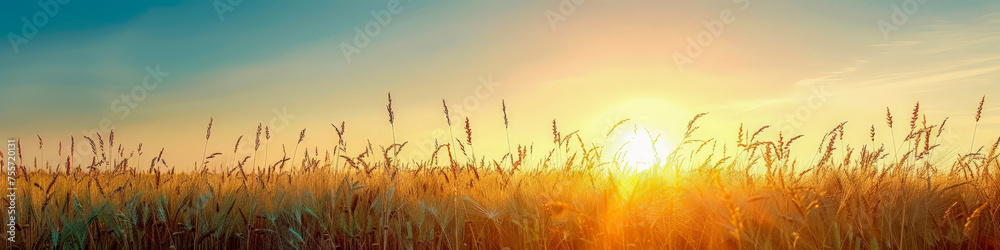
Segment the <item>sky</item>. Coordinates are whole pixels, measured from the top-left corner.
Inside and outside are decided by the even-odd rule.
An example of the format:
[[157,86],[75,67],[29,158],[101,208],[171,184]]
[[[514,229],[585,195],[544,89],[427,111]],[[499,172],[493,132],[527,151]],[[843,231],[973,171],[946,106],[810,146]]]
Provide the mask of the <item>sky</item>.
[[[705,111],[697,137],[716,138],[732,147],[741,124],[751,131],[770,124],[763,136],[806,134],[799,146],[809,156],[827,131],[847,120],[847,139],[865,145],[873,125],[881,142],[906,135],[910,112],[917,101],[931,125],[948,118],[943,145],[951,153],[969,151],[968,147],[992,144],[1000,134],[1000,88],[1000,2],[984,0],[952,1],[891,0],[795,1],[717,0],[700,1],[576,0],[554,1],[434,1],[430,0],[320,1],[73,1],[6,1],[0,9],[0,69],[0,136],[22,139],[25,149],[38,147],[36,135],[43,138],[43,152],[26,152],[27,157],[56,156],[57,144],[77,138],[77,152],[90,150],[80,138],[115,131],[117,142],[134,149],[141,142],[147,155],[165,148],[165,156],[181,169],[192,167],[203,155],[207,122],[213,119],[213,132],[206,149],[228,157],[250,155],[258,123],[268,127],[273,137],[258,151],[280,156],[282,145],[290,155],[303,128],[307,135],[296,152],[330,149],[338,141],[331,123],[345,123],[349,151],[358,153],[365,146],[409,142],[403,157],[425,158],[436,144],[465,136],[464,118],[470,119],[476,153],[495,159],[508,152],[507,134],[511,145],[530,145],[543,157],[552,147],[552,120],[565,135],[577,130],[589,145],[603,145],[607,131],[620,119],[633,119],[609,141],[623,143],[639,130],[663,137],[658,147],[671,148],[679,142],[689,119]],[[890,135],[885,119],[886,109],[892,110],[897,125]],[[391,127],[385,103],[391,91],[395,118]],[[983,95],[987,101],[977,129],[974,115]],[[449,104],[451,130],[443,113],[442,98]],[[504,127],[501,105],[506,103],[509,128]],[[241,134],[243,146],[231,153]]]

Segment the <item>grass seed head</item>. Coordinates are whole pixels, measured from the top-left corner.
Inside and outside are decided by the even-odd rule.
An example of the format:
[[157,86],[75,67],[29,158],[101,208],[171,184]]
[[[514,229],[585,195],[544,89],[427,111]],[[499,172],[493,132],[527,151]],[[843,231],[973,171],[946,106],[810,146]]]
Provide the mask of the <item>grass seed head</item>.
[[444,108],[444,112],[446,119],[448,125],[451,126],[451,122],[449,112],[448,107],[445,100],[443,99],[442,98],[442,103]]
[[300,135],[297,143],[301,143],[304,139],[306,130],[305,127],[300,133]]
[[873,124],[871,127],[870,134],[870,138],[873,143],[875,141],[876,131],[875,127]]
[[980,120],[983,108],[985,101],[985,94],[982,98],[977,110],[977,113],[975,117],[976,122],[978,123]]
[[240,144],[243,137],[243,135],[240,135],[240,136],[236,142],[234,149],[233,153],[234,152],[235,154],[238,150]]
[[471,145],[472,143],[472,132],[470,124],[470,119],[467,117],[466,116],[465,123],[465,129],[467,136],[467,143]]
[[210,139],[212,127],[214,120],[214,118],[210,117],[210,122],[208,124],[206,134],[206,140]]
[[893,117],[889,108],[887,107],[886,109],[887,113],[886,117],[887,123],[889,128],[893,128]]
[[502,100],[502,107],[504,122],[505,128],[509,128],[508,121],[508,119],[506,110],[505,100]]
[[389,123],[392,125],[394,124],[394,113],[392,107],[392,105],[391,92],[387,94],[388,98],[387,110],[388,112]]
[[260,143],[260,138],[262,130],[262,125],[260,122],[257,128],[255,140],[255,148],[254,146],[255,151],[259,149]]
[[947,122],[950,117],[946,117],[943,121],[938,130],[936,137],[940,137],[944,130]]
[[554,142],[555,144],[559,144],[561,137],[558,131],[557,127],[557,123],[555,119],[553,119],[552,124],[552,133],[554,137],[553,143]]

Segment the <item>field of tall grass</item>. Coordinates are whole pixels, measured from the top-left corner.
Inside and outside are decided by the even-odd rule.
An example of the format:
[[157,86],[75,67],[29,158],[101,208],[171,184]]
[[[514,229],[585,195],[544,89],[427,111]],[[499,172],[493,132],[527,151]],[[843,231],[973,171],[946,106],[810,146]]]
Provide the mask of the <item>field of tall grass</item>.
[[[723,142],[699,136],[698,115],[689,122],[679,147],[646,171],[634,171],[621,160],[617,149],[585,144],[579,133],[561,130],[552,122],[552,151],[536,151],[533,146],[509,145],[511,151],[500,159],[477,159],[468,118],[460,131],[421,161],[404,162],[396,156],[407,150],[406,143],[383,146],[369,145],[349,149],[342,138],[326,152],[315,149],[278,156],[262,152],[271,139],[269,127],[259,127],[253,143],[235,144],[235,148],[254,146],[253,155],[205,151],[200,169],[180,172],[161,155],[114,143],[114,132],[72,139],[68,144],[88,143],[95,157],[89,162],[72,162],[74,152],[59,149],[58,157],[67,161],[32,162],[18,155],[18,181],[16,243],[4,241],[8,248],[182,249],[620,249],[1000,249],[1000,171],[998,141],[954,156],[944,156],[936,143],[948,121],[929,124],[917,105],[905,118],[910,124],[894,124],[892,112],[871,128],[871,143],[854,146],[844,143],[844,124],[832,126],[812,159],[793,157],[789,146],[802,136],[782,134],[767,127],[735,130],[737,142]],[[889,142],[875,142],[876,134],[891,131],[908,135]],[[331,125],[340,138],[351,128],[343,123]],[[394,126],[390,96],[388,122]],[[444,102],[447,126],[453,126]],[[210,121],[205,142],[212,140]],[[983,101],[974,121],[981,119]],[[627,126],[627,119],[611,130]],[[37,149],[45,150],[42,136]],[[298,141],[307,139],[303,129]]]

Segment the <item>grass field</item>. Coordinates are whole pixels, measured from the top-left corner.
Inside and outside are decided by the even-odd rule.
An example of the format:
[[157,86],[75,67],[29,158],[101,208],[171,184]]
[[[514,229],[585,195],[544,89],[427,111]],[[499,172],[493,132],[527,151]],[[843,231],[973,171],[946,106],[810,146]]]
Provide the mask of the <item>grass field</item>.
[[[863,249],[1000,249],[1000,173],[998,141],[964,154],[946,155],[936,143],[947,122],[928,124],[916,107],[908,124],[893,124],[891,114],[872,128],[871,143],[852,146],[844,142],[844,124],[834,125],[824,138],[814,157],[794,157],[788,146],[800,138],[764,128],[739,128],[737,141],[723,142],[698,135],[699,115],[689,122],[681,145],[653,167],[641,172],[623,164],[616,149],[584,144],[578,133],[559,130],[553,122],[553,134],[551,151],[518,144],[503,159],[473,159],[472,131],[467,130],[420,161],[404,162],[395,157],[409,149],[403,144],[348,149],[343,139],[327,150],[266,157],[257,154],[270,139],[269,127],[258,129],[252,156],[206,152],[203,167],[194,171],[181,171],[157,154],[114,144],[114,135],[90,135],[69,143],[90,143],[95,157],[89,162],[71,162],[73,152],[59,152],[57,157],[68,160],[34,163],[19,156],[18,179],[16,243],[5,241],[6,246],[24,249],[53,248],[124,249],[221,249],[335,249]],[[908,134],[897,142],[876,142],[875,132]],[[342,123],[333,126],[340,137],[346,132]],[[210,124],[205,142],[212,140]],[[35,138],[16,141],[27,145]]]

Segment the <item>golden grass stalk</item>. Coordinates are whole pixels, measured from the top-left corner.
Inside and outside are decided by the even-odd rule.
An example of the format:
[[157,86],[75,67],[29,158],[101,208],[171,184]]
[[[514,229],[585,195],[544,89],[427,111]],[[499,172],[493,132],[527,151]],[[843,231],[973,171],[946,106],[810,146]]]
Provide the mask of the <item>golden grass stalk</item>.
[[297,152],[297,149],[301,143],[304,139],[306,130],[304,127],[303,130],[301,130],[298,141],[297,141],[295,149],[294,149],[292,154],[293,156],[291,162],[293,164],[292,166],[292,170],[290,171],[294,171],[294,165]]
[[[447,105],[445,99],[442,99],[442,104],[444,109],[444,113],[448,127],[449,132],[450,136],[449,144],[450,144],[455,141],[451,125],[452,125],[450,118],[449,110]],[[451,151],[453,150],[449,145],[449,151],[448,152],[450,156],[453,152]]]
[[502,99],[502,110],[506,135],[508,150],[508,154],[510,154],[511,150],[511,146],[509,136],[509,123],[507,113],[507,109],[505,104],[505,100]]
[[558,146],[560,143],[561,137],[557,127],[557,123],[555,119],[553,119],[552,124],[552,134],[554,138],[552,142]]
[[975,117],[975,122],[976,122],[975,126],[970,145],[970,152],[971,154],[973,148],[974,148],[976,136],[978,129],[980,119],[985,101],[985,95],[984,95],[981,100],[977,109],[977,111]]
[[383,209],[382,218],[380,223],[382,230],[383,237],[381,245],[383,250],[388,248],[388,227],[389,211],[390,191],[392,188],[392,183],[389,176],[389,168],[391,164],[388,155],[388,151],[392,150],[393,146],[399,145],[396,144],[394,126],[394,114],[392,106],[391,92],[387,93],[388,102],[387,106],[388,115],[388,119],[391,128],[393,144],[388,150],[385,150],[384,154],[386,161],[386,170],[385,175],[387,190],[386,189],[387,194],[382,205],[383,205]]
[[466,139],[467,143],[470,147],[472,155],[472,164],[475,164],[476,160],[476,156],[474,148],[472,141],[472,131],[469,117],[466,117],[465,122],[465,130],[467,137]]
[[886,117],[890,135],[893,141],[893,151],[894,149],[893,155],[894,159],[898,159],[897,154],[898,156],[898,150],[896,141],[893,129],[893,117],[889,108],[887,107],[886,109],[887,113]]
[[[41,139],[40,135],[36,134],[39,144],[39,152],[41,156],[40,157],[44,162],[44,153],[43,146],[44,144],[42,138]],[[36,170],[38,170],[37,157],[35,161],[35,166]],[[49,168],[48,170],[50,170]]]
[[[70,154],[66,165],[66,174],[69,175],[71,171],[71,169],[72,163],[70,159],[72,159],[75,155],[75,137],[71,136]],[[140,149],[141,147],[141,142],[140,144]]]
[[257,153],[259,149],[260,143],[260,139],[262,132],[262,123],[259,123],[257,128],[255,137],[254,150],[252,160],[253,167],[252,165],[251,168],[252,173],[257,173],[256,156]]
[[237,162],[237,157],[238,157],[236,153],[237,153],[241,142],[244,135],[240,135],[237,140],[234,147],[232,159],[233,159],[233,164],[234,166]]
[[[207,146],[211,135],[211,131],[214,120],[214,118],[210,117],[210,121],[207,126],[205,144],[203,150],[203,161],[202,159],[203,165],[202,167],[203,171],[208,167],[204,165],[207,159],[206,157],[205,159],[205,155],[207,152]],[[91,139],[91,143],[93,147],[93,142]]]
[[334,169],[338,171],[340,167],[339,160],[343,156],[342,152],[346,151],[346,144],[343,137],[345,130],[345,122],[342,121],[341,127],[340,125],[339,129],[336,125],[331,123],[331,125],[335,130],[338,137],[338,141],[334,149],[335,158]]
[[[870,138],[871,142],[875,143],[876,130],[874,125],[872,125],[870,131]],[[874,144],[873,145],[874,147]]]
[[973,229],[973,226],[982,213],[983,210],[988,207],[989,203],[983,203],[983,204],[973,211],[973,212],[966,220],[966,222],[963,227],[963,233],[966,237],[970,236]]
[[[264,170],[269,170],[268,166],[269,166],[267,162],[268,162],[269,144],[270,135],[269,126],[265,126],[264,128],[265,138],[265,153],[264,166]],[[263,172],[260,174],[264,174]]]
[[392,107],[392,102],[391,93],[390,91],[387,95],[388,99],[387,109],[388,113],[388,120],[390,124],[392,132],[392,136],[393,144],[396,144],[394,126],[394,113]]

